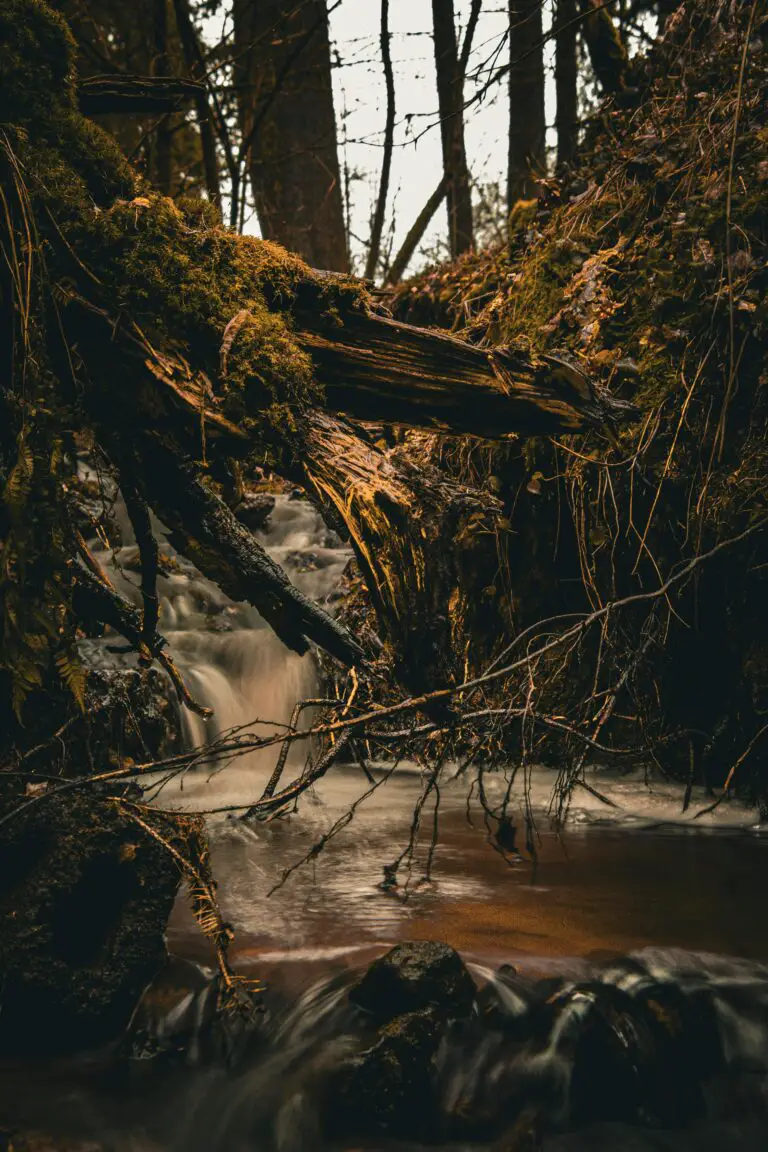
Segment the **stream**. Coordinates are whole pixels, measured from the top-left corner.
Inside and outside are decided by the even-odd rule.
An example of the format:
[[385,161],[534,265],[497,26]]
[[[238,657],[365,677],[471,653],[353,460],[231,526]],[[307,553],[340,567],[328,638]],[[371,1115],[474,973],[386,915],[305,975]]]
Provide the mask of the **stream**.
[[[469,778],[446,766],[438,813],[429,799],[414,855],[397,888],[381,887],[385,868],[405,849],[422,778],[416,765],[372,765],[372,781],[357,767],[340,765],[300,800],[297,812],[266,825],[243,820],[227,809],[257,799],[274,764],[274,749],[248,754],[216,770],[202,766],[164,785],[157,803],[207,813],[222,910],[235,930],[234,967],[268,982],[272,1006],[255,1040],[228,1039],[225,1066],[210,1018],[212,957],[181,893],[167,929],[173,960],[138,1012],[133,1036],[167,1037],[180,1028],[191,1041],[184,1059],[164,1063],[135,1041],[127,1056],[100,1052],[40,1066],[8,1064],[0,1080],[0,1122],[54,1132],[121,1152],[292,1152],[363,1147],[353,1141],[324,1144],[318,1132],[324,1077],[352,1043],[346,991],[361,969],[400,940],[440,940],[458,949],[489,1006],[506,1021],[532,1019],[553,990],[568,1001],[530,1048],[509,1047],[506,1025],[492,1042],[469,1029],[453,1035],[438,1056],[439,1092],[445,1101],[467,1100],[498,1109],[532,1067],[547,1082],[549,1127],[540,1145],[489,1140],[439,1145],[468,1150],[693,1149],[768,1149],[768,921],[764,907],[768,842],[754,812],[731,802],[696,820],[711,799],[696,790],[684,815],[681,785],[596,769],[588,779],[617,806],[608,807],[585,790],[577,791],[565,831],[556,836],[545,815],[555,773],[534,770],[529,791],[537,819],[537,860],[524,854],[510,861],[494,850]],[[651,987],[674,988],[684,999],[706,994],[722,1059],[694,1113],[668,1125],[652,1115],[643,1123],[610,1113],[611,1075],[597,1094],[603,1103],[575,1120],[572,1111],[579,992],[588,984],[636,997]],[[210,722],[185,714],[185,738],[196,743],[254,719],[285,724],[296,700],[316,694],[313,658],[290,655],[250,607],[232,602],[178,557],[161,583],[161,628],[195,697],[216,710]],[[280,495],[262,540],[303,591],[330,605],[350,554],[304,501]],[[126,527],[121,548],[99,557],[121,591],[139,603],[135,546]],[[114,660],[101,640],[86,646],[93,664]],[[435,819],[440,834],[429,881],[424,878]],[[486,790],[501,797],[507,782],[501,774],[486,777]],[[422,1145],[380,1142],[365,1149],[417,1149]],[[321,853],[311,851],[334,828],[339,828]],[[350,822],[347,815],[362,793],[369,793]],[[594,1077],[608,1075],[597,1061]]]

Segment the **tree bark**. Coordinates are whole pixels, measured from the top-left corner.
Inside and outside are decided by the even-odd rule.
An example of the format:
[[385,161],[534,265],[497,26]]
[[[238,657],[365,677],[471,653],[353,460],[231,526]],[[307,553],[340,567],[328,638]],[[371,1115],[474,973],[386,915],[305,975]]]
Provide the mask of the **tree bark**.
[[386,89],[386,118],[383,147],[382,166],[376,206],[372,223],[370,243],[366,262],[365,275],[367,279],[374,279],[378,268],[381,250],[381,242],[389,188],[396,112],[394,78],[390,47],[389,16],[389,0],[381,0],[381,23],[380,42]]
[[195,93],[195,108],[200,138],[205,184],[209,199],[220,210],[222,203],[218,161],[212,111],[204,83],[205,75],[197,33],[193,24],[189,8],[188,0],[174,0],[174,11],[186,67],[191,79],[200,82]]
[[536,194],[536,176],[545,170],[545,132],[543,42],[541,0],[509,0],[510,50],[509,95],[509,138],[507,200],[510,213],[517,200],[533,198]]
[[576,0],[557,0],[555,15],[555,75],[556,97],[557,167],[559,171],[571,164],[575,157],[578,139],[578,100],[577,87],[578,73],[577,50],[577,15]]
[[353,545],[384,635],[392,647],[398,676],[410,691],[417,693],[437,684],[452,682],[463,671],[463,655],[476,618],[489,605],[477,603],[476,588],[491,586],[498,571],[497,533],[502,512],[500,503],[488,493],[470,489],[436,469],[410,461],[408,448],[382,451],[365,438],[360,429],[321,412],[313,412],[303,433],[300,480],[328,518],[341,526]]
[[90,77],[79,82],[77,88],[79,109],[85,115],[132,115],[173,111],[194,100],[202,90],[200,85],[192,81],[171,77],[154,77],[123,75],[101,75]]
[[[161,118],[155,133],[154,182],[159,191],[166,195],[171,195],[173,181],[172,130],[169,118],[167,114]],[[167,0],[153,0],[152,11],[153,54],[152,67],[153,75],[157,77],[168,76],[171,71],[169,62],[168,43],[168,15]]]
[[470,184],[464,143],[463,84],[464,79],[457,48],[453,0],[432,0],[434,44],[444,173],[446,174],[449,241],[451,256],[455,258],[473,247],[473,231]]
[[580,11],[584,17],[581,28],[595,75],[605,95],[613,95],[623,90],[628,62],[627,52],[607,7],[601,5],[599,0],[579,0]]
[[193,465],[181,463],[154,440],[145,441],[142,453],[142,485],[145,497],[169,529],[169,540],[173,546],[213,579],[235,601],[248,601],[256,608],[288,648],[300,653],[306,652],[312,640],[345,665],[358,663],[364,653],[350,634],[295,587],[283,571],[215,493],[203,483]]
[[289,0],[235,0],[233,8],[236,51],[235,75],[244,148],[242,158],[248,170],[263,237],[279,242],[315,267],[346,272],[348,265],[331,75],[331,64],[326,0],[306,0],[298,5]]
[[327,408],[362,420],[384,422],[450,433],[463,433],[497,441],[513,434],[533,435],[578,430],[603,420],[609,412],[592,393],[587,380],[574,366],[554,357],[534,358],[515,350],[478,348],[443,332],[422,329],[370,313],[351,313],[343,326],[328,332],[308,326],[309,316],[297,316],[297,340],[311,353],[316,377],[323,386]]

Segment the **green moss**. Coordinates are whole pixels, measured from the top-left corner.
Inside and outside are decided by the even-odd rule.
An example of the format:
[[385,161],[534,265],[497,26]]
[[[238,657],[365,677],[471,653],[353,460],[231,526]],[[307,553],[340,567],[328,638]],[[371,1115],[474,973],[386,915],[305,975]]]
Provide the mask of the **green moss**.
[[[249,424],[276,424],[284,431],[295,423],[290,409],[300,410],[318,396],[310,359],[292,336],[292,314],[299,292],[309,289],[321,306],[328,289],[301,260],[272,243],[237,236],[221,227],[214,210],[176,203],[147,189],[126,162],[112,138],[75,111],[71,38],[63,22],[38,0],[6,0],[0,9],[0,42],[8,42],[0,72],[14,124],[14,139],[41,233],[51,232],[47,267],[54,281],[59,275],[84,283],[86,294],[115,315],[127,315],[161,345],[176,349],[208,375],[230,418]],[[327,310],[330,321],[361,300],[361,289],[351,282],[334,284]]]
[[[505,551],[518,626],[649,590],[697,554],[761,522],[768,507],[768,408],[766,275],[768,132],[763,125],[765,40],[752,39],[742,89],[736,90],[749,8],[724,9],[712,0],[699,0],[680,9],[678,41],[657,47],[645,63],[642,98],[625,114],[613,106],[594,122],[583,145],[579,195],[536,216],[541,235],[532,244],[475,255],[400,288],[395,302],[399,315],[416,323],[453,323],[476,341],[490,344],[525,339],[536,350],[566,349],[579,356],[596,384],[635,404],[641,418],[609,435],[590,431],[556,446],[541,440],[488,452],[484,477],[506,503],[511,527]],[[708,745],[713,782],[736,760],[762,723],[768,661],[754,641],[751,622],[762,610],[768,546],[763,532],[744,549],[702,566],[701,579],[669,599],[670,623],[633,691],[630,711],[646,724],[732,734]],[[607,643],[614,665],[606,672],[605,647],[569,662],[546,702],[554,713],[570,713],[577,723],[592,723],[578,703],[634,665],[648,621],[646,607],[622,615]],[[452,463],[458,478],[472,483],[468,452],[443,448],[440,461]],[[664,764],[682,749],[683,772],[691,770],[683,744],[664,748]],[[632,726],[618,743],[638,739]]]
[[0,115],[2,122],[17,125],[32,125],[36,131],[43,131],[62,110],[75,107],[74,73],[75,45],[65,21],[41,0],[0,0]]

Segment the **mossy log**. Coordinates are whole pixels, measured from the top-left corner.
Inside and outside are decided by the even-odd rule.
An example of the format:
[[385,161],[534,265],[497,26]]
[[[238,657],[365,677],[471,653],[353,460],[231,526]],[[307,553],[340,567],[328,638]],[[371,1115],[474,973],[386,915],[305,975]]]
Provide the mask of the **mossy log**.
[[343,325],[330,331],[317,331],[311,314],[299,316],[296,337],[301,346],[311,354],[315,376],[324,388],[326,408],[366,421],[381,422],[496,440],[516,435],[554,434],[580,430],[623,414],[625,407],[608,396],[597,398],[587,379],[574,363],[558,356],[534,357],[517,348],[480,348],[443,332],[423,329],[362,309],[346,315]]
[[119,75],[99,75],[83,79],[77,86],[78,105],[81,112],[87,116],[99,115],[164,113],[174,111],[196,99],[205,88],[195,81],[169,76],[150,77]]
[[[7,418],[16,438],[17,460],[10,453],[8,472],[16,477],[11,546],[25,547],[24,505],[46,490],[54,521],[60,495],[50,448],[72,429],[90,429],[118,472],[127,454],[146,503],[172,528],[177,543],[206,574],[258,608],[285,642],[301,652],[311,640],[345,663],[359,661],[362,651],[349,634],[298,593],[215,494],[215,479],[230,458],[267,457],[274,470],[298,478],[342,521],[357,549],[388,633],[398,644],[428,634],[434,623],[444,650],[461,597],[461,579],[438,544],[467,537],[478,514],[494,517],[489,501],[432,472],[374,453],[363,431],[333,415],[495,438],[518,434],[569,432],[626,415],[621,405],[596,392],[574,362],[502,348],[476,348],[445,333],[418,329],[383,316],[365,286],[348,277],[323,275],[275,245],[225,230],[212,207],[199,201],[177,204],[147,188],[108,135],[81,114],[72,66],[73,48],[66,26],[42,0],[4,0],[0,6],[0,83],[4,96],[5,135],[0,142],[7,178],[4,253],[15,272],[4,290],[3,308],[11,313],[17,337],[16,388],[9,396]],[[65,600],[72,604],[71,544],[66,527],[42,544],[48,564],[58,559]],[[444,669],[445,659],[426,663]]]

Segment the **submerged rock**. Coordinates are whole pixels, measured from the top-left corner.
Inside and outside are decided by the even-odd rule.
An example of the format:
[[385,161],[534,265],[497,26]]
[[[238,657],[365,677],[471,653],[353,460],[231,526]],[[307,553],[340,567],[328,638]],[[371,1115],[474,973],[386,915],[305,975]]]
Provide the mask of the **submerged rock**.
[[434,1121],[434,1058],[441,1038],[441,1017],[435,1009],[423,1009],[399,1016],[378,1030],[375,1043],[346,1062],[341,1072],[335,1102],[333,1127],[351,1133],[370,1133],[378,1130],[392,1134],[413,1137],[430,1134]]
[[248,493],[235,510],[236,517],[243,525],[253,531],[263,530],[267,525],[270,516],[274,509],[276,502],[275,496],[269,493]]
[[580,1124],[600,1120],[617,1120],[663,1127],[684,1125],[704,1113],[703,1083],[717,1068],[721,1058],[713,1005],[706,996],[688,997],[672,983],[648,985],[633,996],[608,983],[597,982],[573,987],[553,1000],[552,1052],[571,1063],[568,1110],[570,1122]]
[[329,1125],[337,1134],[363,1136],[382,1132],[395,1136],[432,1138],[440,1125],[436,1104],[436,1055],[450,1020],[470,1015],[477,990],[459,955],[447,945],[433,942],[411,942],[398,945],[370,966],[351,990],[347,999],[364,1013],[359,1021],[376,1027],[371,1043],[341,1064],[330,1091]]
[[380,1132],[413,1138],[432,1138],[440,1125],[436,1104],[436,1055],[451,1020],[470,1016],[478,990],[459,955],[449,945],[433,942],[405,942],[374,961],[350,991],[348,1000],[365,1013],[360,1023],[376,1026],[371,1044],[345,1061],[337,1074],[331,1094],[331,1128],[343,1135],[369,1135]]
[[387,1022],[402,1014],[433,1008],[442,1017],[464,1017],[471,1012],[477,992],[475,984],[457,952],[446,944],[426,941],[401,943],[373,963],[350,993],[350,1000],[380,1022]]

